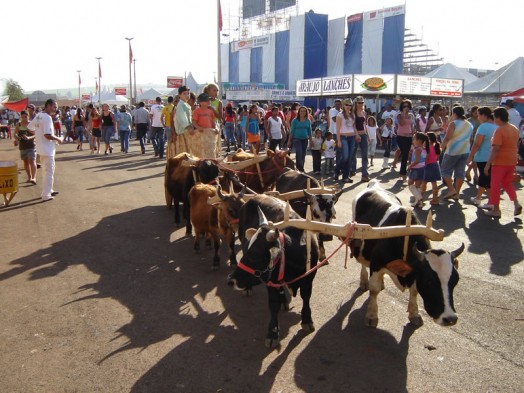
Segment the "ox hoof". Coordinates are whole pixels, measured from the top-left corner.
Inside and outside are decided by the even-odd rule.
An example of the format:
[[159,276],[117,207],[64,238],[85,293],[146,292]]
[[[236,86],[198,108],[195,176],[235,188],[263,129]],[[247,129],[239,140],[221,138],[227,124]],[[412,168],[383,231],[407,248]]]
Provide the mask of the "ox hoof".
[[308,333],[311,333],[315,331],[315,327],[313,322],[308,322],[310,323],[302,323],[301,326],[304,331]]
[[423,320],[421,316],[420,315],[416,315],[418,316],[409,317],[409,320],[411,324],[417,327],[419,327],[423,325]]
[[369,327],[377,327],[378,323],[378,318],[370,318],[366,317],[365,320],[365,325]]
[[369,290],[369,287],[368,282],[363,283],[361,282],[359,287],[361,291],[365,291],[364,292]]
[[280,344],[279,339],[277,338],[266,338],[265,341],[265,347],[271,349],[278,347]]

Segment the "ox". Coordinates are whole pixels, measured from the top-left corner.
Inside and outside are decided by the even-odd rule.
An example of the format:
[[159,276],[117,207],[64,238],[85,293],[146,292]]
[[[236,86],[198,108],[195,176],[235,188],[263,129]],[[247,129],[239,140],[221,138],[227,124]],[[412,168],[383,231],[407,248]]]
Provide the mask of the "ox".
[[[197,184],[191,188],[189,195],[189,202],[192,207],[190,211],[190,218],[195,232],[194,245],[194,249],[196,253],[200,253],[200,235],[210,236],[213,240],[214,244],[214,252],[212,270],[218,270],[220,263],[220,257],[219,253],[220,241],[220,235],[223,236],[229,248],[229,252],[230,264],[234,266],[237,262],[234,247],[235,234],[238,230],[238,217],[240,208],[244,202],[242,199],[245,193],[245,189],[238,194],[223,194],[219,184],[217,189],[213,186],[204,184]],[[209,204],[209,200],[217,195],[221,201]]]
[[[377,296],[383,288],[383,275],[388,274],[398,288],[402,291],[409,287],[408,317],[411,323],[417,326],[423,325],[423,321],[418,311],[417,294],[421,294],[426,312],[439,324],[445,326],[454,325],[458,318],[454,309],[453,291],[459,280],[457,257],[464,251],[464,243],[455,251],[449,252],[438,249],[431,249],[429,242],[424,236],[410,236],[406,255],[404,260],[404,237],[360,241],[355,239],[351,243],[353,254],[362,265],[360,285],[364,291],[369,285],[369,303],[366,315],[366,325],[375,327],[378,323],[378,311]],[[376,181],[372,181],[367,188],[358,194],[353,202],[353,217],[356,222],[368,224],[375,227],[405,225],[407,210],[393,194],[382,189]],[[411,225],[417,225],[420,221],[412,215]],[[370,270],[369,281],[366,267]]]
[[[311,316],[310,301],[315,270],[304,276],[307,266],[305,234],[303,230],[291,227],[282,231],[270,229],[267,220],[280,221],[284,218],[285,203],[273,197],[264,195],[257,195],[245,203],[240,210],[239,235],[242,244],[243,256],[236,269],[230,274],[228,283],[238,290],[249,290],[252,286],[263,283],[267,286],[270,312],[270,320],[265,343],[266,347],[276,347],[279,343],[279,335],[278,312],[282,306],[286,307],[289,302],[288,287],[294,297],[299,289],[303,304],[301,312],[301,326],[307,333],[315,330]],[[318,259],[318,244],[313,236],[311,244],[310,255],[311,267],[316,266]],[[289,218],[300,218],[298,214],[291,210]]]
[[[335,205],[343,191],[341,190],[334,194],[311,194],[306,191],[308,178],[312,187],[320,188],[320,183],[314,178],[306,174],[287,168],[285,168],[283,172],[279,177],[276,182],[275,188],[279,193],[283,193],[300,190],[304,191],[305,197],[293,199],[289,202],[291,206],[302,218],[306,218],[307,205],[311,205],[312,216],[313,220],[323,222],[331,222],[336,216]],[[331,236],[319,234],[320,259],[325,259],[325,251],[323,241],[332,240]]]
[[[280,176],[284,168],[288,168],[295,169],[295,165],[289,156],[289,151],[281,151],[275,152],[268,149],[267,152],[267,158],[257,165],[250,166],[237,173],[238,178],[249,188],[253,190],[257,193],[262,193],[273,187],[277,178]],[[249,153],[239,148],[231,157],[231,161],[243,161],[254,157],[253,153]]]

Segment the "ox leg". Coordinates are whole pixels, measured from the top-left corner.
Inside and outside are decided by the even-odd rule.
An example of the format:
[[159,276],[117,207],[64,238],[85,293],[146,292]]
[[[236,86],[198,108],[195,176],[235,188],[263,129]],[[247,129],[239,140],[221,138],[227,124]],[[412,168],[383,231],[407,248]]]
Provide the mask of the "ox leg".
[[268,287],[268,297],[269,301],[270,317],[271,317],[265,342],[265,346],[268,348],[276,348],[279,344],[279,332],[278,315],[281,305],[281,298],[279,294],[278,289]]
[[234,242],[235,244],[235,234],[233,231],[229,230],[226,233],[225,238],[227,245],[228,243],[229,250],[229,254],[230,266],[237,266],[237,262]]
[[383,272],[375,272],[371,271],[370,275],[369,284],[369,303],[366,314],[365,321],[366,326],[375,327],[378,325],[378,306],[377,299],[378,295],[382,289],[383,283]]
[[177,226],[180,224],[180,216],[179,203],[180,202],[176,201],[174,203],[174,221]]
[[194,252],[197,254],[201,253],[200,252],[200,233],[196,233],[194,239]]
[[192,232],[192,226],[190,218],[190,208],[189,203],[188,201],[184,203],[184,217],[186,220],[186,231],[185,235],[187,236],[191,236]]
[[219,269],[220,261],[220,238],[217,232],[212,232],[211,235],[213,239],[214,247],[214,254],[213,261],[212,270],[215,271]]
[[423,320],[419,312],[417,300],[418,292],[416,288],[416,283],[414,283],[409,289],[408,315],[409,320],[411,324],[418,327],[423,325]]
[[309,333],[315,331],[314,323],[313,323],[311,315],[310,303],[310,299],[312,294],[312,279],[306,279],[304,283],[301,284],[300,289],[300,293],[303,303],[301,314],[301,326],[303,330]]
[[366,268],[367,267],[362,264],[361,263],[360,282],[360,289],[363,291],[367,291],[369,288],[369,278],[368,273]]
[[319,260],[322,261],[325,259],[326,259],[326,255],[323,240],[318,239],[319,249]]

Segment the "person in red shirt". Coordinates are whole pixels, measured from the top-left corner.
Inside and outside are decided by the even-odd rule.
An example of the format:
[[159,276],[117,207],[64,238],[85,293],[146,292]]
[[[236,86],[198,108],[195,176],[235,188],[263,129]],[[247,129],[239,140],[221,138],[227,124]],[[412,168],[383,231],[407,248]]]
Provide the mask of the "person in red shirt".
[[217,141],[220,133],[216,127],[215,118],[215,112],[210,107],[210,95],[203,93],[198,96],[199,107],[192,111],[192,123],[196,132],[192,137],[192,154],[201,158],[214,158],[218,157],[217,146]]

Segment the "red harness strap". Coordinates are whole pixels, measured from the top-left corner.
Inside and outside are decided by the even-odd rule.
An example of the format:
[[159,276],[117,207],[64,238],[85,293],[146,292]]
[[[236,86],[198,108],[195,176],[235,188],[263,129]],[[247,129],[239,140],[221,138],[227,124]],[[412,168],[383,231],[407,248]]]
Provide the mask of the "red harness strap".
[[256,270],[246,265],[240,260],[237,267],[256,277],[261,277],[264,272],[269,272],[268,282],[263,281],[267,286],[273,286],[269,284],[274,284],[270,281],[270,276],[273,270],[280,264],[279,273],[277,279],[280,283],[283,280],[285,272],[285,254],[284,250],[285,240],[284,235],[281,231],[279,234],[279,243],[281,247],[279,254],[275,259],[271,261],[267,268],[263,271]]

